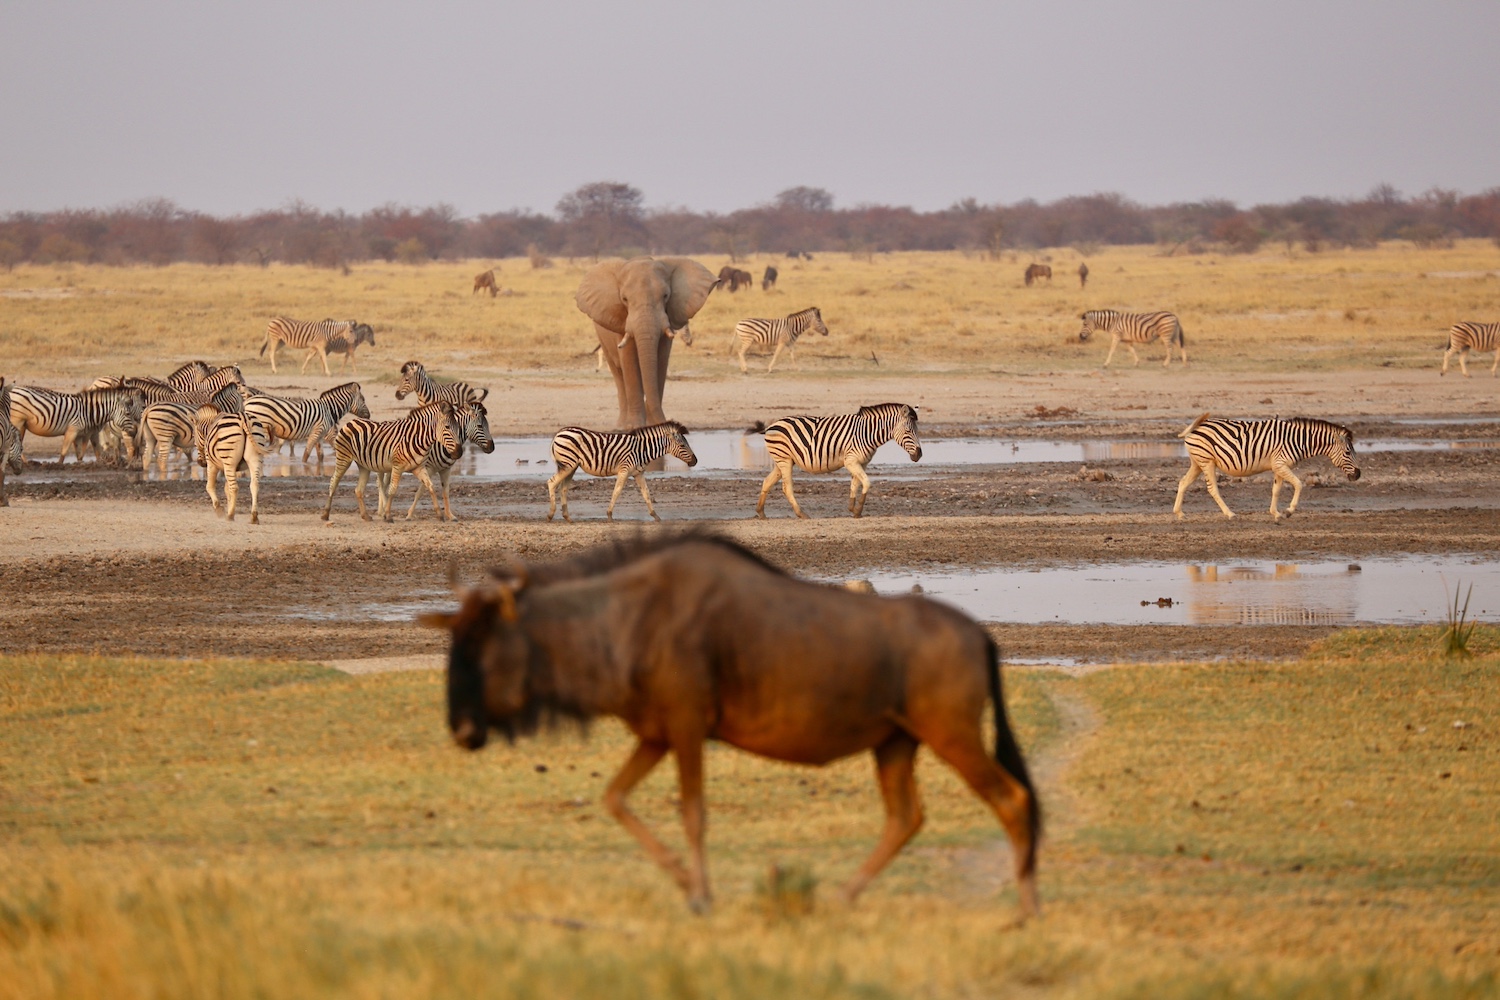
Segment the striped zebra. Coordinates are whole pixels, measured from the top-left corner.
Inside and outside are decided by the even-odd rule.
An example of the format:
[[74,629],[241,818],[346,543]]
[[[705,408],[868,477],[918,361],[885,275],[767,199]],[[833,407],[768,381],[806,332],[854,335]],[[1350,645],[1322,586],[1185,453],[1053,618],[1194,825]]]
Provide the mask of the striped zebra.
[[77,393],[64,393],[38,387],[15,386],[10,395],[10,423],[17,433],[19,445],[24,446],[25,434],[29,432],[45,437],[63,436],[58,464],[62,465],[76,440],[91,441],[101,428],[111,427],[125,443],[129,456],[134,457],[134,444],[144,401],[139,391],[127,388],[110,388],[87,390]]
[[687,440],[688,430],[677,421],[661,423],[625,431],[598,431],[577,427],[567,427],[556,433],[552,440],[552,454],[558,470],[547,482],[549,498],[548,521],[553,519],[557,506],[557,493],[561,492],[561,508],[564,519],[571,522],[566,495],[575,475],[580,469],[591,476],[616,476],[616,482],[605,517],[611,521],[615,506],[628,479],[634,477],[653,520],[660,522],[649,493],[645,479],[645,467],[670,453],[691,467],[697,465],[697,458]]
[[1081,342],[1087,342],[1095,331],[1108,333],[1112,336],[1111,347],[1103,367],[1108,367],[1119,344],[1123,342],[1130,351],[1137,366],[1140,360],[1135,348],[1135,344],[1145,344],[1160,338],[1167,346],[1165,365],[1170,365],[1173,343],[1180,349],[1183,364],[1187,363],[1184,334],[1178,318],[1173,313],[1162,311],[1147,313],[1128,313],[1106,309],[1085,311],[1081,316],[1083,324],[1078,337]]
[[1271,470],[1274,476],[1270,508],[1273,519],[1279,520],[1278,497],[1283,481],[1290,482],[1295,490],[1285,515],[1294,514],[1303,484],[1291,471],[1296,464],[1307,458],[1323,454],[1353,482],[1362,475],[1354,463],[1353,434],[1347,427],[1319,419],[1298,417],[1289,419],[1249,420],[1210,419],[1206,412],[1178,435],[1185,441],[1191,467],[1179,484],[1174,511],[1179,520],[1183,518],[1182,503],[1187,489],[1201,473],[1210,494],[1226,517],[1235,517],[1219,493],[1216,475],[1221,471],[1232,477],[1244,477]]
[[337,432],[341,418],[351,413],[368,420],[370,413],[358,382],[350,382],[322,392],[316,399],[259,394],[243,401],[245,414],[263,423],[271,435],[274,449],[278,440],[307,440],[301,461],[306,462],[316,448],[321,462],[321,441]]
[[19,435],[11,424],[10,417],[10,388],[6,384],[4,378],[0,376],[0,507],[9,506],[9,502],[5,494],[4,482],[7,471],[18,474],[24,471],[24,462],[21,451]]
[[1466,357],[1470,350],[1480,352],[1491,351],[1495,352],[1495,361],[1491,368],[1492,378],[1500,367],[1500,323],[1459,322],[1450,328],[1450,345],[1444,355],[1440,375],[1445,375],[1452,355],[1457,351],[1460,370],[1465,377],[1470,377],[1466,365]]
[[251,497],[251,524],[258,524],[258,495],[264,457],[271,445],[269,433],[263,424],[242,414],[222,414],[199,426],[197,437],[198,462],[206,469],[206,489],[217,515],[222,509],[214,486],[219,473],[224,474],[227,505],[224,509],[226,520],[234,521],[238,494],[238,471],[245,470],[249,472]]
[[458,451],[461,428],[452,403],[438,401],[439,418],[434,425],[415,412],[399,420],[378,422],[357,417],[351,418],[334,438],[336,466],[330,482],[328,499],[320,519],[328,521],[337,487],[351,464],[359,464],[357,499],[361,518],[371,520],[363,497],[371,472],[390,474],[389,486],[384,475],[379,476],[380,499],[377,511],[385,522],[390,522],[392,502],[402,473],[412,472],[427,487],[436,508],[436,491],[425,467],[428,454],[436,447],[450,453]]
[[165,477],[171,452],[175,449],[181,451],[186,459],[191,461],[201,427],[212,422],[221,415],[221,410],[211,404],[198,405],[186,402],[167,401],[147,406],[143,412],[140,427],[142,472],[148,472],[154,456],[157,460],[159,475]]
[[411,360],[401,366],[401,379],[395,391],[395,398],[402,401],[409,394],[415,394],[420,404],[444,400],[456,405],[464,403],[483,402],[490,391],[486,388],[477,388],[463,382],[437,383],[428,375],[420,361]]
[[300,369],[303,373],[314,356],[320,356],[324,374],[332,376],[326,360],[330,342],[339,337],[352,338],[352,344],[367,341],[373,345],[373,330],[367,325],[354,320],[338,321],[327,319],[317,322],[302,322],[283,317],[277,317],[270,321],[259,356],[264,356],[269,345],[273,373],[277,372],[276,359],[277,351],[283,342],[289,349],[306,349],[308,353]]
[[180,392],[188,390],[196,386],[198,382],[207,377],[213,370],[205,361],[195,360],[183,364],[167,376],[165,381]]
[[846,468],[851,474],[849,509],[854,517],[860,517],[870,488],[870,480],[865,469],[879,447],[894,439],[913,461],[921,460],[922,452],[918,432],[918,415],[915,407],[897,402],[862,406],[858,412],[827,417],[793,416],[783,418],[766,427],[758,423],[752,430],[764,433],[767,452],[774,467],[763,483],[756,509],[756,517],[763,519],[767,495],[778,479],[782,480],[784,492],[798,518],[807,518],[793,494],[792,471],[794,464],[809,473],[824,473]]
[[829,334],[818,307],[811,307],[778,319],[753,318],[740,321],[734,329],[734,339],[731,350],[738,350],[741,373],[747,373],[746,352],[752,348],[762,351],[774,349],[767,372],[771,372],[782,350],[787,350],[795,365],[795,342],[811,329],[824,336]]
[[[476,402],[459,405],[453,408],[461,429],[458,450],[450,452],[441,448],[433,448],[428,454],[424,464],[429,474],[437,474],[442,488],[443,504],[441,511],[437,510],[434,497],[435,512],[444,520],[451,521],[456,519],[451,510],[449,487],[452,469],[463,456],[464,446],[471,443],[487,454],[492,453],[495,448],[484,405]],[[441,419],[441,403],[424,404],[411,412],[434,425]],[[406,516],[408,520],[413,516],[421,496],[418,489]]]

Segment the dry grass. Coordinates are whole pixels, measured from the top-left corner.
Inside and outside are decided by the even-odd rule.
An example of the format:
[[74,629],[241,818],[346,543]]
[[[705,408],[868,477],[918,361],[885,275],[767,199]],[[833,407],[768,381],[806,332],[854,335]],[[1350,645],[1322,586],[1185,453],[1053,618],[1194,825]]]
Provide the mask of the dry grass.
[[[1042,860],[1048,916],[1017,931],[998,828],[954,778],[924,755],[921,777],[930,825],[854,910],[820,896],[811,915],[768,911],[754,888],[774,862],[835,885],[873,844],[881,811],[865,759],[814,772],[773,765],[724,748],[710,753],[710,844],[719,905],[711,919],[689,917],[678,893],[596,805],[604,778],[622,760],[627,740],[613,724],[469,756],[452,748],[442,728],[440,675],[404,674],[351,678],[306,664],[23,657],[0,660],[0,997],[391,996],[971,996],[1019,993],[1067,996],[1495,996],[1500,989],[1500,768],[1500,699],[1494,631],[1480,628],[1470,662],[1445,661],[1432,635],[1395,630],[1334,639],[1304,662],[1279,665],[1129,666],[1076,679],[1045,672],[1011,672],[1011,710],[1030,756],[1049,773],[1065,715],[1091,703],[1101,724],[1065,777],[1045,779],[1053,831]],[[666,768],[637,794],[647,820],[676,836],[672,782]]]
[[[1108,345],[1077,343],[1078,315],[1084,308],[1171,309],[1181,315],[1192,360],[1212,370],[1257,371],[1436,366],[1450,324],[1464,318],[1492,319],[1500,255],[1489,241],[1465,241],[1450,249],[1419,249],[1407,244],[1290,257],[1269,249],[1253,255],[1164,257],[1151,247],[1108,248],[1089,259],[1092,275],[1085,291],[1071,274],[1080,258],[1074,250],[1046,251],[1059,278],[1027,290],[1020,280],[1027,258],[993,261],[957,253],[902,253],[862,260],[828,253],[808,263],[768,257],[744,265],[757,273],[770,261],[783,272],[778,291],[716,292],[693,325],[701,340],[673,360],[709,375],[736,371],[726,351],[734,322],[748,315],[782,315],[814,303],[821,307],[832,335],[802,344],[805,374],[890,374],[917,370],[1000,371],[1085,370],[1101,364]],[[471,295],[472,274],[492,262],[470,261],[413,266],[366,263],[348,273],[295,266],[122,268],[90,266],[23,266],[0,276],[0,373],[25,380],[36,370],[80,380],[105,372],[162,373],[191,356],[243,363],[249,376],[270,368],[256,357],[270,316],[358,318],[376,327],[378,347],[361,349],[367,370],[392,380],[401,362],[415,355],[450,377],[591,369],[592,328],[572,303],[586,260],[536,270],[519,258],[502,262],[496,278],[512,296]],[[1160,348],[1150,347],[1142,361],[1161,358]]]

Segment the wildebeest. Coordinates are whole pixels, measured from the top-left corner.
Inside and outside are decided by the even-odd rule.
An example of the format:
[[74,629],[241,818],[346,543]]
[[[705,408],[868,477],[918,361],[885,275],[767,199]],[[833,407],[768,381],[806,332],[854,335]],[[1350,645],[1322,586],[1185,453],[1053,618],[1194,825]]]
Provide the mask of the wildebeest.
[[765,270],[762,281],[762,287],[763,291],[768,291],[775,286],[779,275],[778,270],[773,266],[768,265]]
[[731,293],[737,292],[742,284],[748,283],[751,279],[747,272],[735,268],[731,265],[725,265],[718,274],[718,281],[720,286],[725,288]]
[[[605,790],[604,805],[684,891],[693,910],[705,913],[711,901],[704,849],[703,744],[711,739],[775,760],[819,766],[868,749],[873,752],[886,813],[885,828],[874,850],[841,891],[851,901],[921,828],[923,816],[914,777],[915,752],[924,741],[993,809],[1012,842],[1022,915],[1038,913],[1035,868],[1041,810],[1005,712],[997,648],[980,626],[953,608],[916,596],[882,598],[792,578],[730,540],[693,535],[601,548],[561,563],[496,569],[485,584],[463,593],[457,613],[423,615],[421,622],[451,632],[447,679],[448,724],[458,745],[474,751],[485,745],[491,728],[512,741],[548,721],[616,716],[636,735],[636,747]],[[626,805],[629,793],[670,752],[675,755],[690,864],[684,865]],[[997,733],[992,755],[982,737],[986,702],[993,703]]]
[[1027,267],[1024,276],[1025,286],[1030,287],[1034,281],[1041,278],[1045,278],[1050,282],[1052,278],[1052,270],[1049,265],[1033,263]]
[[483,289],[488,290],[492,298],[498,296],[498,289],[494,269],[490,269],[475,276],[471,296]]
[[1081,262],[1077,272],[1080,282],[1080,287],[1086,287],[1089,274],[1089,269],[1086,262]]

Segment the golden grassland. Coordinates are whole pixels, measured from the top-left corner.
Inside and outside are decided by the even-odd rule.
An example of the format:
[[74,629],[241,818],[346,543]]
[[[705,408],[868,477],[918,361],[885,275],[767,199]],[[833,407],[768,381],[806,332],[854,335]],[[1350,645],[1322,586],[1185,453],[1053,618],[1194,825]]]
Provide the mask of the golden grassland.
[[[1295,663],[1127,665],[1078,677],[1047,671],[1009,671],[1007,700],[1050,812],[1041,871],[1047,914],[1018,930],[998,826],[953,776],[924,753],[920,776],[929,825],[854,909],[833,904],[827,889],[851,871],[877,836],[881,806],[865,758],[821,770],[791,769],[720,747],[709,754],[710,852],[719,904],[710,918],[690,917],[678,892],[597,805],[605,779],[622,761],[628,741],[613,723],[468,755],[452,747],[443,726],[441,675],[421,673],[348,677],[312,664],[160,661],[34,656],[0,659],[0,997],[446,997],[450,996],[825,997],[1119,996],[1472,997],[1500,995],[1500,632],[1481,626],[1468,662],[1439,659],[1433,628],[1338,634]],[[811,868],[824,886],[807,917],[769,911],[753,887],[772,861]],[[666,766],[636,794],[642,813],[675,841],[674,784]]]
[[[700,340],[673,361],[738,372],[727,352],[733,324],[749,315],[782,315],[810,305],[821,306],[832,336],[803,343],[800,354],[810,374],[891,374],[918,370],[1027,372],[1090,369],[1101,364],[1108,344],[1077,342],[1078,316],[1084,308],[1171,309],[1181,316],[1191,359],[1211,370],[1331,370],[1382,366],[1435,367],[1450,324],[1461,319],[1500,319],[1500,248],[1474,239],[1444,250],[1402,244],[1310,254],[1268,248],[1251,255],[1164,256],[1154,247],[1109,247],[1089,257],[1090,285],[1078,288],[1076,250],[1060,249],[996,260],[958,253],[894,253],[865,259],[825,253],[808,262],[767,256],[740,262],[758,276],[768,262],[782,271],[778,291],[715,292],[693,325]],[[254,360],[271,316],[355,318],[374,325],[378,347],[362,349],[362,374],[377,372],[392,382],[400,363],[413,355],[454,378],[506,370],[518,373],[581,369],[592,366],[593,328],[573,305],[573,294],[589,260],[562,261],[538,271],[522,259],[499,261],[498,282],[513,295],[471,295],[472,275],[493,261],[356,265],[348,272],[299,266],[21,266],[0,275],[0,374],[26,381],[29,369],[82,379],[105,372],[162,373],[191,356],[247,364],[247,374],[269,369]],[[1030,259],[1050,260],[1057,278],[1027,289],[1021,274]],[[1142,360],[1161,360],[1161,349],[1152,345]],[[702,262],[716,270],[723,260],[705,255]]]

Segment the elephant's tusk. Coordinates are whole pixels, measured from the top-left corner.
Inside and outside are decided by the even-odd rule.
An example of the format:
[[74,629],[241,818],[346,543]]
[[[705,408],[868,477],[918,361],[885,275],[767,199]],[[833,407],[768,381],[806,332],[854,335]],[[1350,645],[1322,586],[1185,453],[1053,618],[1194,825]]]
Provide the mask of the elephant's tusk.
[[629,337],[627,336],[621,339],[616,348],[622,350],[627,345],[629,341]]

